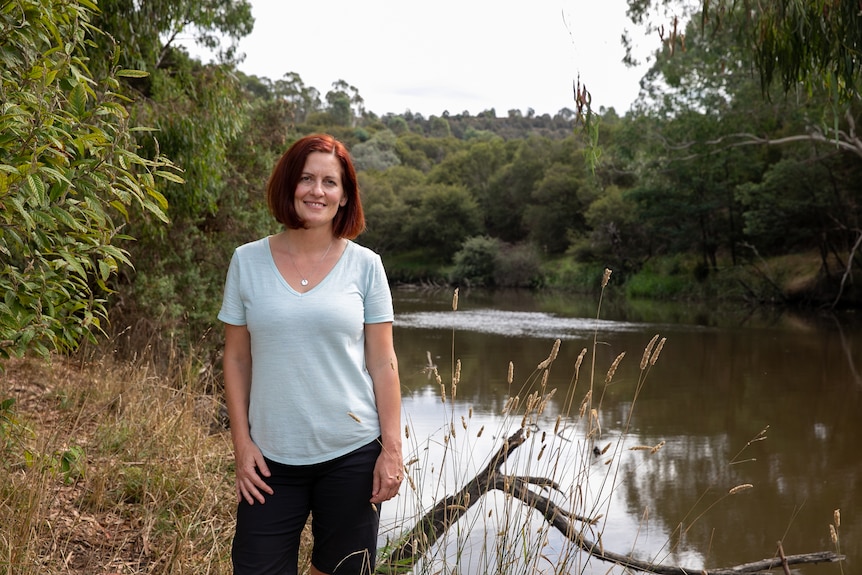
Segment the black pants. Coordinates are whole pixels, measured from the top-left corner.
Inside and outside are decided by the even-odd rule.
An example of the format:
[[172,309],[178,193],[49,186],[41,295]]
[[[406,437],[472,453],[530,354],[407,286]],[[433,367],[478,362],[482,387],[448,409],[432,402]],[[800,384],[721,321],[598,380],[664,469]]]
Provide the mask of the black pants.
[[266,460],[272,476],[264,479],[275,492],[267,497],[264,504],[249,505],[244,499],[238,504],[236,532],[233,543],[232,556],[235,575],[296,575],[301,532],[311,512],[314,542],[311,560],[314,567],[325,573],[344,575],[370,574],[374,571],[379,518],[379,503],[376,511],[370,502],[374,467],[381,450],[380,441],[375,441],[348,454],[330,461],[306,466],[289,466]]

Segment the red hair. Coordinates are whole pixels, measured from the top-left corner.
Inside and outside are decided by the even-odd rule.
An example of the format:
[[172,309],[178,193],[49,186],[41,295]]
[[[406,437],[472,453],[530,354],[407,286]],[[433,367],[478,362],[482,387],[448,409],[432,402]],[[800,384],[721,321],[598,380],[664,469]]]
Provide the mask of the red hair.
[[339,208],[333,221],[333,233],[337,238],[355,239],[365,228],[364,212],[361,204],[358,180],[353,162],[344,144],[328,134],[312,134],[297,141],[284,153],[274,168],[267,185],[267,201],[270,211],[278,222],[293,230],[305,227],[305,222],[298,216],[294,204],[295,192],[308,156],[314,152],[322,152],[334,155],[340,162],[342,174],[341,182],[347,203]]

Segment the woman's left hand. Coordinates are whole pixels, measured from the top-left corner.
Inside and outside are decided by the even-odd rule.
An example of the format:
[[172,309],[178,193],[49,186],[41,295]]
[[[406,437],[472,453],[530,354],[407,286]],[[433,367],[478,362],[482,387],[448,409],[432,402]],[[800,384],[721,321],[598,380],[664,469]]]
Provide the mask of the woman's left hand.
[[390,499],[397,495],[401,484],[403,480],[403,467],[401,453],[393,453],[389,451],[384,447],[375,465],[373,480],[372,496],[369,502],[377,504]]

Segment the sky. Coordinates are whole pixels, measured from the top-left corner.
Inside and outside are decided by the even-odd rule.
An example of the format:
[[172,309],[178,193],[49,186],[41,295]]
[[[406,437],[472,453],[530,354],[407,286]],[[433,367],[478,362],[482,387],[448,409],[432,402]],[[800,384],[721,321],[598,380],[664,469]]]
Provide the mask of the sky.
[[[644,66],[630,70],[621,62],[625,52],[619,40],[624,30],[634,28],[625,16],[626,0],[533,0],[525,1],[475,0],[339,0],[292,2],[288,0],[251,0],[255,24],[252,34],[238,44],[246,59],[238,66],[243,72],[276,80],[289,72],[297,72],[306,86],[316,88],[322,96],[340,79],[355,87],[364,100],[366,109],[380,116],[408,111],[426,116],[468,112],[471,116],[494,107],[497,116],[507,116],[510,109],[553,115],[563,108],[575,109],[573,86],[578,77],[591,93],[593,109],[613,107],[622,115],[637,97]],[[651,38],[635,38],[645,55],[653,48]]]

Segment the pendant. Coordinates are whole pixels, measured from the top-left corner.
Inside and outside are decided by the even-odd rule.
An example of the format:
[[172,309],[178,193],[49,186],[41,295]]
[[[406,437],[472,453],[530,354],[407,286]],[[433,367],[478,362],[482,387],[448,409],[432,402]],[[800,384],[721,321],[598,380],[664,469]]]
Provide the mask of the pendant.
[[300,282],[302,286],[307,286],[309,282],[308,281],[307,279],[301,279],[301,282]]

